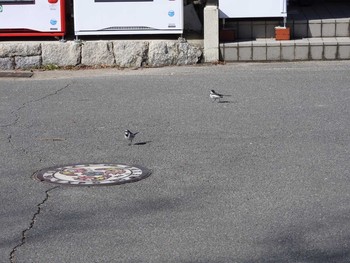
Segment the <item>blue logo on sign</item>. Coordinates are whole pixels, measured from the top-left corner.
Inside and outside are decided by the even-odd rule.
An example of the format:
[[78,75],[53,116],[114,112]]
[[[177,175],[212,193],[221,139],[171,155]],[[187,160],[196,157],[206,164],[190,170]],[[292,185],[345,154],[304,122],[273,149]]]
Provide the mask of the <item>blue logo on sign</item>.
[[168,13],[169,16],[172,17],[175,15],[175,12],[172,10],[171,9]]
[[51,19],[50,22],[51,25],[56,25],[57,24],[57,20]]

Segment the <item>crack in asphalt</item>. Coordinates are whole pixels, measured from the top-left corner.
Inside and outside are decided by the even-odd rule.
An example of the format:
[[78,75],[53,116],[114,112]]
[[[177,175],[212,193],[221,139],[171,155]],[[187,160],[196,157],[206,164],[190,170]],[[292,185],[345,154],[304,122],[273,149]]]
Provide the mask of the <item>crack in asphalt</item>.
[[[44,200],[37,205],[37,210],[32,217],[31,221],[30,222],[29,227],[22,231],[20,243],[13,248],[10,253],[9,262],[13,263],[17,262],[15,261],[16,251],[26,243],[28,233],[34,226],[38,216],[40,215],[42,207],[48,200],[50,195],[49,196],[49,192],[55,189],[60,187],[61,186],[56,186],[52,188],[51,188],[46,191],[45,192],[45,196]],[[12,123],[4,125],[0,125],[1,129],[2,128],[13,126],[17,124],[20,118],[20,111],[29,105],[29,104],[37,102],[45,99],[51,96],[57,95],[57,94],[70,86],[70,84],[67,84],[67,85],[59,89],[54,92],[37,99],[28,101],[22,104],[20,107],[10,113],[15,115],[15,119]],[[13,142],[12,134],[8,134],[7,139],[8,142],[15,150],[16,148]],[[29,154],[28,150],[23,148],[24,149],[20,149],[25,155]],[[42,160],[40,157],[39,161],[42,162]]]
[[[10,113],[15,115],[15,119],[12,123],[4,125],[0,125],[0,128],[11,127],[9,126],[14,126],[19,122],[20,116],[20,111],[29,105],[29,104],[44,100],[45,99],[51,96],[57,95],[60,92],[68,88],[71,84],[68,84],[63,87],[59,89],[52,93],[50,93],[40,98],[31,100],[23,103],[20,107],[15,110],[14,110]],[[30,154],[29,153],[27,149],[16,149],[12,139],[12,134],[7,135],[7,139],[8,143],[12,146],[12,148],[16,150],[20,150],[22,152],[26,155]],[[42,162],[42,158],[39,158],[39,162]],[[55,163],[51,160],[49,161],[55,165]]]
[[[16,148],[16,147],[12,141],[12,135],[10,135],[12,134],[8,135],[7,139],[9,144],[11,145],[14,150],[16,150],[20,151],[24,154],[26,155],[30,155],[33,156],[33,154],[28,151],[28,150],[24,148],[20,149]],[[50,161],[53,165],[56,165],[56,163],[55,163],[47,157],[45,158]],[[43,162],[43,159],[39,157],[36,158],[38,158],[40,163]]]
[[23,103],[20,107],[15,110],[14,110],[10,113],[15,115],[15,120],[11,123],[3,125],[0,125],[1,129],[2,128],[13,126],[17,124],[20,118],[19,113],[23,108],[27,107],[28,104],[34,103],[45,99],[51,96],[57,95],[60,92],[66,89],[71,85],[69,84],[67,84],[67,85],[59,89],[52,93],[50,93],[40,98],[28,101]]
[[46,191],[45,192],[46,195],[43,201],[37,205],[37,210],[34,214],[31,220],[28,228],[22,231],[22,233],[21,242],[13,248],[10,254],[10,259],[9,257],[10,263],[15,263],[15,254],[18,248],[19,248],[25,244],[26,242],[28,232],[33,228],[37,219],[37,218],[41,212],[41,207],[48,201],[50,194],[49,196],[49,192],[55,189],[60,187],[61,186],[56,186],[52,188],[51,188]]
[[12,134],[8,135],[7,140],[8,138],[8,143],[10,143],[13,147],[12,139],[12,135],[10,135]]

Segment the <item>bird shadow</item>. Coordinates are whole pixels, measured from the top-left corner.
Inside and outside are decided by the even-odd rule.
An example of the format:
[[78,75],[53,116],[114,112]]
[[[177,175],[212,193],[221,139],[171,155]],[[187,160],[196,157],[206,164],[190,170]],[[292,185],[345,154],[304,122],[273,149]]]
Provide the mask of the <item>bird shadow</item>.
[[236,103],[234,101],[222,100],[224,101],[220,101],[217,103]]
[[152,142],[153,141],[146,141],[142,142],[135,143],[132,145],[145,145]]

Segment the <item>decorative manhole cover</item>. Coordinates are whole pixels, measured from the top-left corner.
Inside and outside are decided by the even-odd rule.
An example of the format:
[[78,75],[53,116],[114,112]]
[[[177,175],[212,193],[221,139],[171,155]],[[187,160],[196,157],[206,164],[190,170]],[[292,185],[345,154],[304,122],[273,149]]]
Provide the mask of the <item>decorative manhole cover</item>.
[[128,183],[138,181],[148,177],[152,172],[148,169],[140,166],[119,164],[74,164],[76,165],[71,165],[52,167],[38,171],[34,174],[34,178],[42,181],[59,184],[81,186],[91,186],[114,185]]

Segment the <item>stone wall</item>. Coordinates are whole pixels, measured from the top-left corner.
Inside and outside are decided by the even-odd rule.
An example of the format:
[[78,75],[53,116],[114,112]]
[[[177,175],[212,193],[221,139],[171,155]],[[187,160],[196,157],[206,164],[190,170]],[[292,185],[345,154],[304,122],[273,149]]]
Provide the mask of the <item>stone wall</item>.
[[62,42],[56,41],[34,42],[0,42],[0,69],[6,70],[54,67],[95,66],[114,66],[124,68],[136,68],[144,66],[153,67],[157,67],[173,65],[190,65],[198,63],[202,56],[202,47],[192,44],[182,40],[164,41],[160,40],[144,41],[129,41],[105,40],[103,41],[90,41],[78,42],[72,41]]

